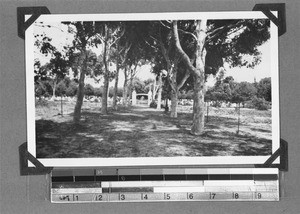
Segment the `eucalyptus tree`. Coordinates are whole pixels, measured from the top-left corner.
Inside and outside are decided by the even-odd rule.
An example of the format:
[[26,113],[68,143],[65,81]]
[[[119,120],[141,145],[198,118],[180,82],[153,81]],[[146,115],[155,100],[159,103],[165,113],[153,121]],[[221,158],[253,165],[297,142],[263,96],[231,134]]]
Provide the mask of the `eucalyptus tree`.
[[[131,22],[121,22],[122,32],[121,30],[120,36],[118,40],[115,44],[115,46],[113,52],[113,57],[115,61],[116,68],[115,79],[114,91],[113,96],[113,108],[116,109],[117,107],[117,96],[118,92],[119,74],[121,69],[123,69],[125,78],[123,90],[123,92],[126,86],[127,88],[127,68],[126,64],[129,50],[132,46],[133,41],[132,41],[130,36],[132,32],[131,32],[129,27]],[[124,94],[121,95],[124,97]]]
[[[115,83],[116,89],[118,84],[119,69],[122,64],[123,60],[121,55],[124,54],[124,49],[120,47],[120,38],[124,35],[125,29],[122,23],[120,22],[96,21],[98,22],[93,22],[89,32],[85,32],[91,35],[89,45],[100,49],[101,53],[96,62],[92,71],[92,76],[98,83],[101,79],[94,77],[101,75],[103,76],[103,83],[101,105],[101,114],[107,114],[108,100],[109,82],[115,77]],[[112,68],[111,64],[115,64],[116,68]],[[114,106],[115,107],[116,100],[115,98]],[[126,55],[126,49],[125,52]]]
[[[270,38],[269,29],[269,20],[263,19],[238,19],[236,20],[198,20],[190,21],[188,25],[189,27],[187,30],[179,28],[180,24],[180,21],[171,21],[172,31],[176,52],[186,67],[193,77],[194,91],[193,118],[193,124],[190,132],[195,135],[201,135],[204,130],[204,121],[205,111],[204,107],[205,85],[205,74],[211,73],[214,74],[223,66],[224,62],[228,63],[231,67],[244,66],[252,68],[260,62],[261,58],[261,54],[257,48]],[[194,52],[192,58],[184,48],[180,38],[183,34],[190,35],[193,40]],[[242,57],[246,55],[252,56],[252,60],[247,61]]]
[[81,108],[83,103],[84,93],[85,78],[88,73],[93,74],[93,69],[96,65],[97,59],[96,54],[89,49],[97,44],[94,41],[96,32],[95,23],[91,21],[77,21],[75,22],[65,22],[61,23],[68,26],[68,33],[73,35],[74,37],[72,42],[72,46],[68,48],[68,52],[72,68],[75,76],[78,76],[78,85],[76,105],[75,106],[73,119],[74,123],[79,123],[81,116]]
[[[145,43],[145,47],[147,47],[147,51],[148,55],[151,54],[151,56],[147,56],[147,59],[151,61],[154,65],[152,70],[157,76],[160,83],[163,78],[165,84],[163,87],[169,86],[171,95],[171,117],[177,117],[177,110],[178,96],[180,89],[184,86],[186,82],[190,77],[190,73],[182,62],[181,56],[176,52],[174,40],[171,23],[170,21],[165,20],[163,21],[154,21],[148,22],[146,26],[148,26],[146,30],[144,30],[148,33],[144,36]],[[188,53],[190,50],[190,45],[192,38],[183,34],[181,41]],[[165,71],[166,73],[162,79],[162,71]],[[159,91],[162,92],[162,89]]]
[[122,23],[124,27],[124,33],[120,40],[119,44],[120,52],[120,68],[122,68],[124,73],[123,96],[123,104],[126,105],[128,104],[128,97],[132,90],[133,81],[136,76],[139,67],[147,63],[147,59],[151,54],[147,52],[147,46],[145,46],[145,39],[148,34],[147,28],[149,22],[145,21],[126,21]]

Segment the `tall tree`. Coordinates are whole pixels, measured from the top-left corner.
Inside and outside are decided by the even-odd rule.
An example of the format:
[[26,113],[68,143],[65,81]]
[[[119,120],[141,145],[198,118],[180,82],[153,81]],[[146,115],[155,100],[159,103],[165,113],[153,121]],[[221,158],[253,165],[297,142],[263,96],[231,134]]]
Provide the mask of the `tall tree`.
[[107,109],[108,105],[108,99],[109,83],[112,76],[117,76],[116,78],[118,81],[119,69],[119,63],[117,62],[116,68],[117,68],[115,73],[110,69],[109,64],[115,60],[117,56],[116,53],[118,46],[119,41],[122,36],[123,36],[124,32],[124,28],[120,22],[96,22],[96,32],[97,30],[96,38],[94,41],[97,43],[101,43],[102,45],[102,59],[104,67],[104,83],[102,97],[101,113],[103,114],[107,114],[108,113]]
[[81,116],[81,108],[83,103],[84,93],[85,77],[90,67],[96,66],[96,59],[95,55],[91,54],[91,51],[88,51],[88,48],[94,46],[95,44],[93,40],[96,33],[96,30],[94,22],[64,22],[62,23],[68,25],[68,32],[74,35],[73,46],[69,50],[70,60],[73,61],[72,66],[75,74],[79,74],[78,88],[77,93],[77,99],[74,111],[73,119],[74,123],[79,123]]
[[[171,117],[177,117],[177,108],[178,98],[179,92],[189,78],[190,76],[190,72],[185,66],[182,62],[181,57],[176,51],[175,46],[171,23],[168,21],[158,21],[149,23],[149,28],[148,30],[150,39],[147,40],[153,43],[147,42],[151,44],[152,50],[149,51],[155,56],[153,60],[155,65],[153,70],[155,74],[159,77],[162,70],[168,71],[166,77],[171,90]],[[193,52],[191,52],[190,44],[192,39],[189,35],[184,35],[180,38],[182,44],[185,48],[188,55],[192,57]],[[182,27],[188,26],[183,21]]]
[[47,64],[47,68],[51,71],[53,79],[53,98],[55,97],[56,93],[56,88],[58,83],[64,78],[67,73],[68,75],[69,61],[59,52],[57,51],[53,53],[54,57],[55,58],[51,58],[49,63]]
[[[261,61],[260,54],[257,48],[259,46],[269,39],[269,21],[256,19],[254,20],[206,20],[204,19],[191,22],[189,23],[194,27],[189,29],[193,31],[185,31],[184,33],[191,35],[194,39],[195,63],[182,47],[179,32],[181,31],[178,27],[178,21],[172,21],[173,36],[175,41],[176,52],[179,54],[181,59],[193,76],[194,82],[194,93],[193,116],[193,124],[190,132],[195,135],[202,135],[204,128],[204,124],[205,108],[204,104],[205,86],[205,74],[210,72],[215,73],[223,64],[225,62],[229,63],[232,67],[241,66],[253,67]],[[249,61],[243,59],[243,55],[248,55],[253,56],[253,60]]]

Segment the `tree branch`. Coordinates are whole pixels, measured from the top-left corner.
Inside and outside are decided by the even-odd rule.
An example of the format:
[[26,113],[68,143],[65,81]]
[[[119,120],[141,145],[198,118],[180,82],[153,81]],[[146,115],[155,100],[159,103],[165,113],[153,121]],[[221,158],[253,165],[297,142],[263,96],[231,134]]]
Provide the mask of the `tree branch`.
[[189,35],[191,35],[196,42],[197,40],[197,39],[196,35],[190,32],[182,30],[183,29],[178,29],[179,32]]
[[[178,29],[178,31],[184,34],[186,34],[192,36],[194,39],[195,40],[197,41],[197,37],[192,33],[187,31],[181,30],[183,29]],[[168,26],[165,25],[165,23],[164,25],[162,21],[160,21],[161,25],[162,25],[167,28],[171,30],[172,30],[172,28]]]
[[188,70],[185,74],[185,75],[181,81],[177,86],[178,90],[180,90],[186,81],[190,76],[190,72]]
[[159,27],[159,38],[158,42],[160,46],[162,54],[163,54],[163,56],[165,59],[167,63],[167,70],[168,74],[170,72],[170,68],[171,64],[169,57],[167,53],[167,50],[164,45],[162,41],[161,30]]
[[244,20],[241,20],[236,23],[234,24],[228,24],[215,29],[211,32],[207,33],[207,38],[208,38],[205,43],[207,44],[208,43],[218,36],[225,31],[235,26],[238,27],[244,23]]
[[176,88],[175,88],[171,77],[168,72],[167,78],[173,91],[176,91]]
[[161,21],[160,20],[161,25],[171,30],[172,30],[172,28],[166,25]]
[[197,74],[196,68],[195,68],[191,62],[189,57],[183,50],[181,46],[179,37],[178,32],[177,21],[173,21],[173,34],[175,42],[175,46],[177,51],[183,60],[187,67],[192,73]]

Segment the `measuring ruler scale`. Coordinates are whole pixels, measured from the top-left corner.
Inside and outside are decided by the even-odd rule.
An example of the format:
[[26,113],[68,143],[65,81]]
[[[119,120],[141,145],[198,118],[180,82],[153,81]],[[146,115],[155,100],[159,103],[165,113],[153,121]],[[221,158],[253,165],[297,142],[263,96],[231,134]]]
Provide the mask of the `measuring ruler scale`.
[[106,202],[136,202],[159,201],[279,201],[279,190],[278,169],[272,168],[211,168],[205,169],[191,168],[179,169],[78,169],[62,170],[64,169],[53,170],[51,178],[51,202],[56,203]]

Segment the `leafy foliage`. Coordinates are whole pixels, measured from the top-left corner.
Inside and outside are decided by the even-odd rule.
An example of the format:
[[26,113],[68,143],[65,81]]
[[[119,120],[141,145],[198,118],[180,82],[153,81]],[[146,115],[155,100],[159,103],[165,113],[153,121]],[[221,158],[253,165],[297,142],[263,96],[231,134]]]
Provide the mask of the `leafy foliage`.
[[259,98],[255,96],[251,101],[251,103],[255,109],[260,110],[268,110],[270,107],[270,102],[267,101],[263,98]]
[[94,94],[94,87],[90,84],[86,84],[84,89],[86,97],[87,96],[93,96]]
[[265,100],[270,102],[272,98],[271,93],[271,79],[270,77],[268,78],[264,78],[260,80],[256,87],[257,87],[257,97],[262,98]]
[[240,82],[242,83],[237,84],[233,91],[232,96],[232,102],[235,103],[243,103],[246,101],[251,100],[251,98],[255,95],[257,91],[255,87],[251,83],[247,82]]

